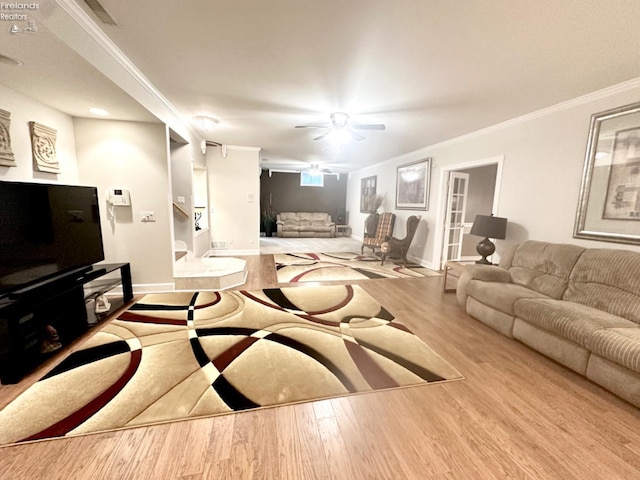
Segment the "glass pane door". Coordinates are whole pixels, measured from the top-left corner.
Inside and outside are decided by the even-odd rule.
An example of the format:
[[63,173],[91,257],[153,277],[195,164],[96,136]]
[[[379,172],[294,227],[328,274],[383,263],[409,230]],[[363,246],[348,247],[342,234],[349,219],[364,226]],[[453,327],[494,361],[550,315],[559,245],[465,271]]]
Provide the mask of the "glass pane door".
[[446,260],[458,260],[461,256],[462,244],[469,179],[469,174],[457,172],[450,172],[447,200],[447,211],[445,219],[443,256],[442,263],[442,269]]

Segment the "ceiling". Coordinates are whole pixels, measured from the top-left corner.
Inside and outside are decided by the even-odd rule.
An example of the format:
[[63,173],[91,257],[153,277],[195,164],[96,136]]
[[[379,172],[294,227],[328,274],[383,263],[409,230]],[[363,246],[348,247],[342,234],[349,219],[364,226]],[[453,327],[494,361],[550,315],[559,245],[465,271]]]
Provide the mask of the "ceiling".
[[[200,132],[206,139],[224,144],[261,147],[264,168],[299,168],[313,164],[343,172],[361,168],[625,81],[640,77],[640,30],[633,18],[640,18],[640,3],[635,0],[609,0],[605,2],[568,2],[564,0],[474,0],[458,2],[435,0],[329,0],[314,2],[299,0],[191,0],[187,3],[173,2],[159,9],[157,0],[99,0],[118,25],[103,24],[81,0],[76,1],[174,107],[186,123],[195,115],[211,115],[221,122],[212,132]],[[101,101],[113,118],[158,121],[133,100],[43,27],[35,35],[9,36],[11,41],[0,43],[0,53],[22,59],[22,68],[0,64],[0,83],[76,116],[86,116],[88,105]],[[360,131],[366,139],[337,146],[328,139],[313,141],[323,130],[295,129],[295,125],[328,123],[330,112],[346,111],[356,123],[385,123],[385,131]]]

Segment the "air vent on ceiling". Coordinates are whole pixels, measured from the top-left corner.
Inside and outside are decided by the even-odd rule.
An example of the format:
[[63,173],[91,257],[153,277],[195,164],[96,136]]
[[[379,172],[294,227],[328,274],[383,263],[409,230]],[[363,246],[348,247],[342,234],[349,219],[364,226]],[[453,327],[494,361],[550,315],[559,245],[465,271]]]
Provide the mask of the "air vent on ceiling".
[[113,18],[105,9],[98,0],[83,0],[86,4],[101,21],[106,24],[113,25],[117,25],[116,21]]

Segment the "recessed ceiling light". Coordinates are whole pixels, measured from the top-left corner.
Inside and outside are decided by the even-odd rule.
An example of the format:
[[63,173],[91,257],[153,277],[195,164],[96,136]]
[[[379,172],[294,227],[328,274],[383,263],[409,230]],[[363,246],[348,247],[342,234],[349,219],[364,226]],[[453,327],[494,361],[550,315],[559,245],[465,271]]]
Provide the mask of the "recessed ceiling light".
[[91,113],[98,116],[106,116],[109,114],[106,110],[99,108],[93,107],[89,109],[90,113]]
[[209,116],[202,115],[192,117],[192,118],[198,128],[208,131],[212,130],[221,122],[217,119]]

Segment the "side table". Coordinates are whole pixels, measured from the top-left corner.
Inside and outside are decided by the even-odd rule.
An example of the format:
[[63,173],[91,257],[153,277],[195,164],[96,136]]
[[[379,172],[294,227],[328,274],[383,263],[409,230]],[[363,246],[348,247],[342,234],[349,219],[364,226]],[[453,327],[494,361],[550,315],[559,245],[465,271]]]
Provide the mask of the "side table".
[[[476,264],[474,261],[458,261],[450,260],[445,263],[444,267],[444,271],[442,285],[442,291],[446,293],[447,292],[455,291],[457,286],[457,281],[461,274],[463,273],[467,266]],[[453,277],[455,281],[449,283],[454,283],[453,287],[447,287],[447,282],[452,279]]]
[[349,225],[341,224],[336,224],[336,236],[342,237],[343,236],[350,236],[351,234],[351,228]]

